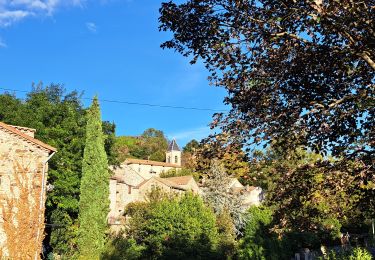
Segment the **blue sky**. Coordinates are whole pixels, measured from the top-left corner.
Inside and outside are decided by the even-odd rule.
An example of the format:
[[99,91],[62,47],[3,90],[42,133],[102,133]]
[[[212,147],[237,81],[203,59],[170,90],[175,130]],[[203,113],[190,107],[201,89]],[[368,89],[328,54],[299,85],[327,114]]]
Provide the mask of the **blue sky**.
[[[0,0],[0,88],[31,90],[31,82],[63,83],[68,91],[76,89],[85,92],[84,97],[91,97],[97,93],[100,99],[115,100],[176,106],[208,108],[219,110],[227,110],[222,101],[226,93],[223,89],[210,86],[207,80],[208,73],[202,64],[190,65],[188,59],[171,50],[162,50],[159,44],[170,38],[170,34],[158,31],[158,10],[162,1],[138,0],[99,0],[95,1],[69,0]],[[147,128],[151,127],[163,130],[169,139],[176,138],[181,146],[193,138],[201,139],[210,132],[207,126],[211,120],[212,111],[170,109],[101,102],[103,119],[116,122],[118,135],[137,135]],[[17,93],[21,98],[23,93]]]

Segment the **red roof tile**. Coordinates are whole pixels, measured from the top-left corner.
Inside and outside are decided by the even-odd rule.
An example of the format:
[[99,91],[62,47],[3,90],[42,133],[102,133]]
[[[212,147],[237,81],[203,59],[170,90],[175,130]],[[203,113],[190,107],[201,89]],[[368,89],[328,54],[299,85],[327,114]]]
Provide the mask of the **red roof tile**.
[[13,126],[8,125],[2,122],[0,122],[0,128],[2,128],[20,137],[29,142],[33,143],[33,144],[50,151],[55,152],[57,151],[57,149],[47,144],[43,143],[43,142],[28,135],[24,133],[17,129]]
[[178,185],[187,185],[192,178],[193,180],[193,176],[189,175],[190,176],[185,176],[171,177],[165,178],[165,179],[174,183]]

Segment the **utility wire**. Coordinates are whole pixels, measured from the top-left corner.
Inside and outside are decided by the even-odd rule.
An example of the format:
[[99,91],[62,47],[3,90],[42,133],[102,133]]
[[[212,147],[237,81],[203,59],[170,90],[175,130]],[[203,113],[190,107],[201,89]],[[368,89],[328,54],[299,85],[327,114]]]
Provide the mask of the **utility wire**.
[[[143,106],[154,107],[165,108],[174,109],[193,110],[203,111],[222,112],[229,112],[226,110],[220,110],[208,108],[194,107],[177,106],[167,105],[158,104],[144,103],[117,100],[99,99],[100,102],[115,103],[131,105]],[[31,91],[19,90],[15,89],[3,88],[0,87],[1,90],[7,91],[20,92],[24,93],[28,93]],[[84,97],[80,99],[87,100],[92,100],[92,98]]]

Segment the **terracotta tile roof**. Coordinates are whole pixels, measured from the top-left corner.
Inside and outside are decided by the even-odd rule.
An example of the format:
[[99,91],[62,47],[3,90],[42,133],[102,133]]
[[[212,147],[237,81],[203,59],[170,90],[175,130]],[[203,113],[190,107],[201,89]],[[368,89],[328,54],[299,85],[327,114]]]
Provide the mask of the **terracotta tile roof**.
[[248,191],[252,191],[258,188],[258,187],[253,186],[250,186],[246,187],[247,192]]
[[140,164],[156,166],[172,167],[176,168],[180,168],[182,167],[174,164],[162,162],[153,161],[149,160],[133,159],[126,159],[124,162],[124,164]]
[[28,135],[22,132],[15,127],[13,126],[8,125],[2,122],[0,122],[0,128],[2,128],[22,138],[28,142],[32,143],[35,145],[48,150],[52,152],[56,152],[57,151],[56,148],[44,143],[43,142]]
[[172,188],[182,190],[187,190],[182,187],[181,187],[170,181],[169,181],[165,178],[155,177],[153,177],[149,179],[142,182],[134,188],[138,188],[138,189],[148,182],[152,180],[157,180],[157,181],[162,183],[167,186]]
[[192,178],[193,180],[193,176],[189,175],[190,176],[183,176],[173,177],[163,178],[178,185],[187,185]]
[[36,129],[32,128],[24,127],[20,126],[10,125],[8,123],[8,126],[10,126],[17,129],[17,130],[21,130],[22,132],[22,130],[31,132],[35,133],[36,131]]

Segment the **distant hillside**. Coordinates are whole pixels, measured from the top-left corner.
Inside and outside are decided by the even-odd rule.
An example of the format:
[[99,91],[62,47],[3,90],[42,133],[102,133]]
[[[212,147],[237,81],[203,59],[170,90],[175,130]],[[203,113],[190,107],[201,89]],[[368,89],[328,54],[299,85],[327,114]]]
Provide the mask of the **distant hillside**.
[[148,128],[139,136],[117,136],[115,142],[114,148],[116,151],[118,157],[118,161],[121,162],[128,158],[146,159],[163,162],[165,161],[165,152],[168,146],[168,141],[163,132],[163,131],[152,128]]

